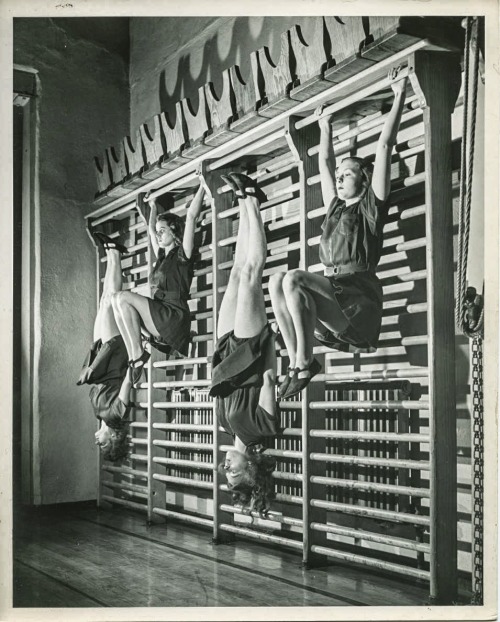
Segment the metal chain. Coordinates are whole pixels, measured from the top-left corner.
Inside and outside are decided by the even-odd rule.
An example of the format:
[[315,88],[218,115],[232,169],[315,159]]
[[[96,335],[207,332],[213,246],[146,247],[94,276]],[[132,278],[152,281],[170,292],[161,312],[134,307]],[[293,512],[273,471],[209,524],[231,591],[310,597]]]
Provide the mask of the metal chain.
[[483,486],[484,468],[484,443],[483,392],[483,361],[482,340],[481,336],[475,336],[472,342],[472,385],[473,407],[473,528],[474,543],[473,554],[473,603],[480,605],[483,601],[483,510],[484,490]]

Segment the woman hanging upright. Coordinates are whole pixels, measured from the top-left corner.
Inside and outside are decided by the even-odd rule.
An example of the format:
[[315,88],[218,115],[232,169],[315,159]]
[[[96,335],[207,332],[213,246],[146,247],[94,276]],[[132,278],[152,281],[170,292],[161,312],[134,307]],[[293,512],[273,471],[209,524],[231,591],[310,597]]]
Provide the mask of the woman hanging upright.
[[331,115],[322,116],[322,106],[316,110],[320,127],[319,166],[321,189],[324,203],[328,208],[322,227],[319,255],[324,267],[324,275],[298,270],[275,274],[270,281],[270,292],[273,309],[287,348],[290,364],[287,374],[278,391],[279,397],[288,398],[300,392],[320,370],[320,365],[313,356],[314,337],[323,344],[338,350],[362,352],[376,349],[381,326],[382,310],[382,287],[375,273],[381,255],[383,238],[382,230],[390,191],[390,171],[392,150],[396,140],[405,99],[406,79],[398,79],[399,66],[389,72],[394,99],[377,144],[373,172],[363,158],[345,157],[337,167],[333,148]]
[[279,425],[275,394],[276,355],[274,335],[267,320],[262,284],[262,274],[266,258],[266,239],[260,212],[260,204],[263,194],[250,177],[237,173],[222,177],[231,188],[240,211],[239,225],[233,265],[219,313],[217,330],[218,338],[212,360],[212,386],[209,394],[216,396],[215,412],[219,422],[233,438],[234,448],[228,452],[219,468],[225,475],[234,503],[240,504],[246,509],[265,514],[269,508],[274,489],[272,475],[276,461],[266,454],[264,445],[267,438],[277,435]]
[[[183,355],[187,355],[189,346],[191,321],[188,303],[190,287],[193,276],[195,228],[202,208],[205,191],[201,184],[187,211],[185,222],[178,216],[167,212],[158,215],[156,201],[138,198],[137,208],[147,227],[154,253],[157,259],[149,276],[152,299],[130,291],[120,292],[113,297],[113,305],[118,326],[125,343],[129,358],[129,364],[133,369],[133,381],[138,382],[144,365],[150,356],[143,344],[141,332],[151,335],[153,345],[158,345],[161,349],[170,348]],[[149,217],[145,214],[148,210],[147,203],[149,203]]]

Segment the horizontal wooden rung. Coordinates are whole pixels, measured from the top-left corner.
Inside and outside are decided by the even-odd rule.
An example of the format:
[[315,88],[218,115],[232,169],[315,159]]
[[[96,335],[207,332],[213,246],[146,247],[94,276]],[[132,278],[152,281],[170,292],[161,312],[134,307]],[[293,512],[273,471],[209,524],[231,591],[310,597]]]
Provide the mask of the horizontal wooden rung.
[[[354,123],[354,127],[350,124],[336,130],[332,131],[332,137],[337,144],[357,136],[370,130],[376,130],[374,133],[384,124],[389,113],[385,113],[377,112]],[[402,115],[401,122],[412,119],[415,116],[419,116],[416,112],[418,104],[415,95],[408,97],[405,103],[405,110]],[[319,144],[308,149],[307,153],[308,157],[317,154],[319,150]],[[422,114],[421,110],[417,111]]]
[[388,441],[400,443],[404,442],[423,443],[428,443],[430,440],[429,436],[425,434],[411,433],[400,433],[367,432],[349,431],[327,430],[311,430],[310,433],[311,437],[318,438],[327,438],[350,439],[366,441]]
[[349,480],[345,479],[320,476],[311,476],[309,480],[313,483],[328,486],[333,486],[350,489],[351,490],[380,492],[382,493],[430,498],[430,490],[422,488],[415,488],[407,486],[403,486],[364,481]]
[[130,441],[133,445],[139,445],[146,446],[148,442],[147,439],[131,438]]
[[212,333],[207,334],[197,335],[192,338],[191,342],[194,343],[206,342],[213,341],[214,337]]
[[167,441],[156,439],[152,441],[154,446],[176,449],[186,449],[194,451],[206,451],[213,452],[213,445],[204,443],[193,442],[175,441]]
[[302,541],[294,540],[261,532],[259,531],[233,525],[221,524],[220,529],[224,531],[230,532],[235,534],[252,538],[263,542],[267,542],[292,548],[298,549],[302,549]]
[[358,565],[364,565],[370,567],[406,575],[421,580],[430,580],[430,572],[411,567],[384,561],[351,553],[342,552],[317,545],[312,545],[311,551],[320,555],[323,555]]
[[[267,201],[263,202],[260,206],[261,209],[264,209],[270,202],[282,197],[290,195],[299,190],[301,186],[299,182],[297,182],[268,194]],[[235,208],[230,208],[221,212],[217,215],[218,219],[222,219],[231,217],[239,214],[241,208],[237,207],[233,207]],[[222,240],[219,242],[219,246],[226,246],[226,240]]]
[[169,458],[157,457],[153,457],[153,462],[159,464],[167,466],[183,467],[195,469],[213,470],[214,466],[212,462],[205,462],[193,460],[186,460]]
[[153,382],[153,388],[166,389],[182,388],[197,387],[207,387],[211,385],[211,379],[199,379],[197,380],[173,381],[163,381]]
[[209,164],[208,167],[209,171],[214,171],[227,165],[242,156],[248,156],[248,153],[253,150],[260,149],[265,146],[271,144],[285,136],[285,132],[284,128],[281,128],[253,142],[248,142],[243,146]]
[[153,363],[153,367],[158,368],[172,367],[179,366],[189,366],[207,364],[211,361],[211,357],[203,356],[205,357],[197,357],[177,359],[170,359],[159,361]]
[[86,218],[90,219],[92,225],[95,226],[107,222],[112,219],[116,219],[116,217],[136,210],[136,204],[135,199],[134,201],[126,204],[115,210],[114,210],[112,214],[107,214],[103,216],[92,219],[92,214],[89,214]]
[[352,529],[329,524],[323,524],[314,522],[309,526],[312,530],[335,534],[344,537],[348,537],[363,541],[374,542],[394,547],[402,548],[424,553],[430,553],[430,548],[429,544],[403,538],[379,534],[358,529]]
[[125,476],[129,475],[133,477],[148,479],[148,475],[146,471],[141,471],[127,467],[120,467],[104,464],[101,468],[102,471],[118,474]]
[[411,400],[340,400],[336,401],[328,401],[322,402],[316,401],[309,403],[309,408],[313,410],[332,409],[385,409],[428,410],[429,408],[429,403],[425,401]]
[[319,374],[313,378],[313,381],[317,380],[327,382],[347,382],[352,381],[359,382],[361,386],[364,381],[402,379],[423,378],[428,377],[428,368],[422,367],[410,367],[408,368],[375,370],[363,372],[343,372]]
[[[276,512],[270,511],[266,515],[266,520],[267,520],[301,528],[303,527],[303,521],[299,519],[288,517]],[[247,514],[247,512],[243,512],[242,508],[226,504],[220,504],[219,509],[224,512],[241,515],[250,516],[254,518],[262,518],[258,512],[252,511]]]
[[279,449],[274,449],[270,448],[265,450],[267,455],[279,458],[285,458],[296,459],[301,460],[303,456],[303,453],[299,451]]
[[389,469],[402,469],[430,471],[430,463],[425,461],[404,460],[388,458],[375,458],[364,456],[345,455],[317,453],[310,453],[310,459],[314,461],[349,464],[353,465],[380,466]]
[[194,401],[190,402],[179,402],[165,401],[163,402],[154,402],[152,407],[159,409],[180,409],[184,410],[207,409],[213,409],[215,405],[213,401],[209,401],[197,402]]
[[209,482],[180,477],[169,476],[155,473],[153,475],[153,479],[167,483],[184,486],[197,488],[208,489],[213,489],[213,482]]
[[142,498],[147,499],[147,485],[138,485],[130,484],[126,482],[114,482],[104,480],[100,481],[102,486],[112,489],[131,493],[135,496]]
[[143,511],[147,512],[147,505],[135,502],[128,500],[122,499],[108,495],[101,495],[100,499],[103,501],[106,501],[110,503],[120,505],[134,510]]
[[129,460],[132,462],[147,462],[148,460],[148,456],[143,454],[141,454],[131,453],[129,456]]
[[[362,88],[354,90],[350,95],[346,95],[334,103],[325,106],[322,114],[326,115],[335,113],[359,101],[375,94],[390,86],[390,82],[389,78],[384,78]],[[313,113],[308,116],[296,122],[294,127],[298,130],[314,123],[318,122],[317,114]],[[397,78],[402,78],[408,75],[408,68],[404,67],[401,71]]]
[[152,426],[155,430],[156,429],[175,432],[176,431],[188,431],[196,433],[197,432],[213,432],[213,425],[193,424],[169,423],[153,423]]
[[211,519],[196,516],[168,510],[161,508],[153,507],[152,511],[156,514],[184,522],[211,527],[213,527],[213,520]]
[[430,524],[430,518],[427,516],[412,514],[407,514],[402,512],[385,510],[350,504],[339,503],[317,499],[311,499],[310,506],[326,509],[333,512],[339,512],[394,522],[414,524],[428,527]]

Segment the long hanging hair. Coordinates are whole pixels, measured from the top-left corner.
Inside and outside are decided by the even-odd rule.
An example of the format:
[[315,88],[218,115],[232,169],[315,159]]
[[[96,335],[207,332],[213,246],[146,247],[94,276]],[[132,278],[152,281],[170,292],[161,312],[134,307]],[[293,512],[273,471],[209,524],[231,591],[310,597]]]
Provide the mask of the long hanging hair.
[[[231,493],[233,505],[237,505],[241,506],[243,511],[247,513],[254,511],[258,512],[261,517],[265,517],[269,511],[271,505],[271,501],[275,498],[274,485],[272,474],[276,466],[276,462],[274,458],[264,453],[263,448],[259,447],[249,447],[246,452],[247,462],[247,466],[240,482],[232,486],[228,484],[229,492]],[[219,466],[219,472],[225,476],[224,465],[222,462]]]
[[118,428],[114,428],[116,436],[111,438],[110,443],[107,447],[101,450],[103,459],[107,461],[114,462],[125,459],[127,457],[130,450],[130,445],[128,439],[128,431],[129,427],[128,424],[123,424]]

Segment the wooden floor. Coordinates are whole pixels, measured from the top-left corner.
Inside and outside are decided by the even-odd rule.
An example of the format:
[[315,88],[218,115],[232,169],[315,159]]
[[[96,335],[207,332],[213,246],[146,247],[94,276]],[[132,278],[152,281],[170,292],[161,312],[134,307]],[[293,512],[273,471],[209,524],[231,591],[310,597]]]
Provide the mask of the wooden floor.
[[14,523],[14,607],[120,607],[299,606],[425,605],[428,600],[428,588],[339,565],[311,570],[303,570],[300,556],[251,542],[239,541],[237,545],[213,545],[210,532],[179,524],[147,525],[144,516],[123,509],[97,510],[93,505],[84,504],[16,512]]

